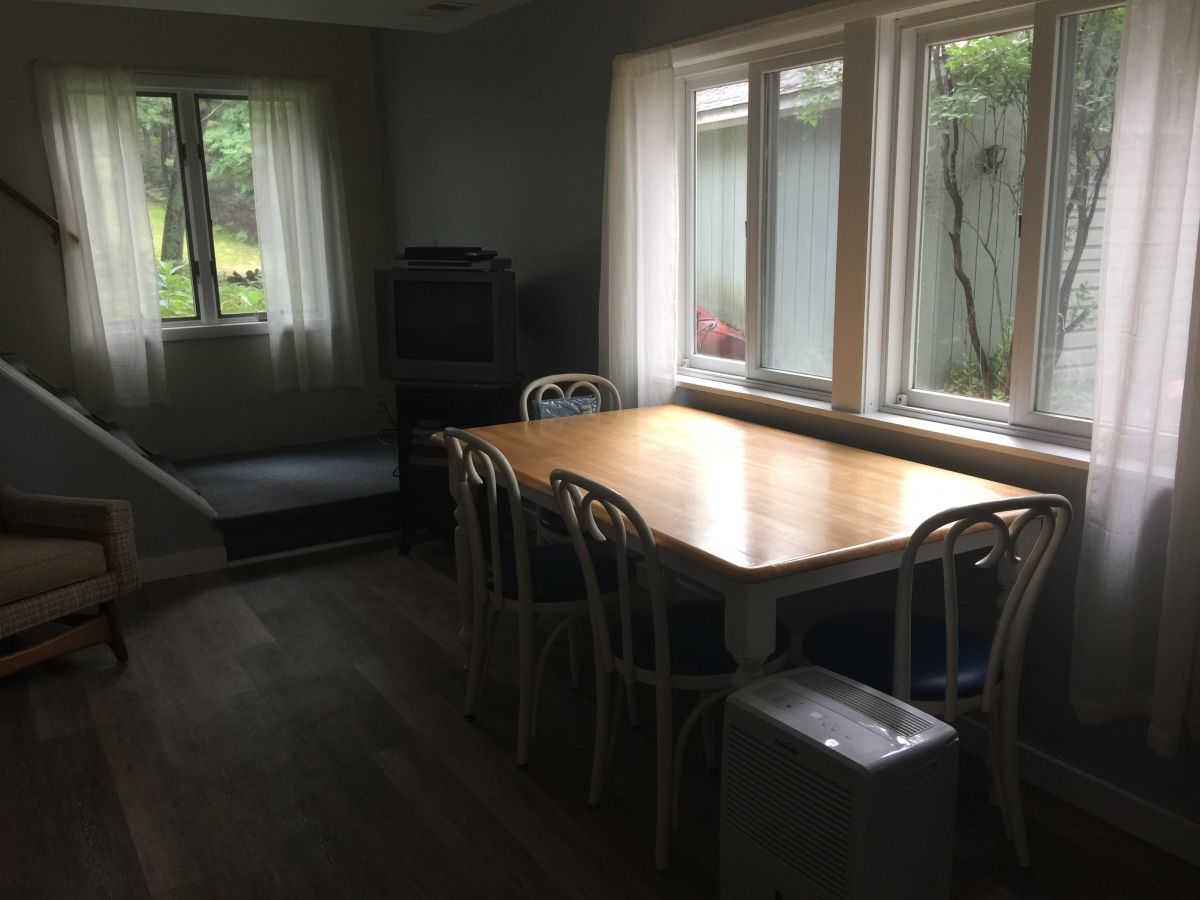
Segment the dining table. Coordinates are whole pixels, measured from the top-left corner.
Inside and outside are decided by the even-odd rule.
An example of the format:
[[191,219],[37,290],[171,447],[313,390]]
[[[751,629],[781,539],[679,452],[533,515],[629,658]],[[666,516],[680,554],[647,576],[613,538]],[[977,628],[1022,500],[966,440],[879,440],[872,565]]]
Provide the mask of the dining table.
[[[1032,493],[1024,488],[680,405],[672,404],[471,428],[470,432],[494,444],[509,460],[525,500],[554,509],[550,472],[561,467],[592,478],[621,493],[637,508],[653,532],[661,561],[670,569],[711,588],[724,598],[726,647],[737,663],[734,684],[741,685],[759,678],[774,647],[778,599],[899,567],[901,553],[915,528],[928,517],[947,508]],[[464,643],[470,643],[470,593],[460,593]],[[934,558],[940,551],[936,532],[917,558]],[[459,543],[460,575],[465,547]]]

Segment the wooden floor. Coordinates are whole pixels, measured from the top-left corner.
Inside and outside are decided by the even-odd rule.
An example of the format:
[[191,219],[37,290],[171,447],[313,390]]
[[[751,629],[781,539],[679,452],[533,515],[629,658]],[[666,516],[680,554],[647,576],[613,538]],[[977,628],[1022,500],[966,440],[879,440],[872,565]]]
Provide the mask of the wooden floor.
[[[478,720],[468,724],[459,713],[463,685],[449,550],[433,543],[400,558],[392,545],[367,546],[153,584],[123,610],[131,661],[121,669],[101,647],[0,680],[0,896],[17,898],[474,897],[716,897],[718,780],[691,756],[675,869],[661,877],[652,866],[652,733],[623,732],[609,798],[599,811],[585,807],[593,709],[588,694],[572,694],[562,667],[549,673],[533,763],[523,772],[514,766],[515,702],[512,631],[503,632]],[[955,867],[956,898],[1200,897],[1200,872],[1033,790],[1027,791],[1035,864],[1032,875],[1015,873],[994,810],[971,784],[982,781],[980,767],[964,760]]]

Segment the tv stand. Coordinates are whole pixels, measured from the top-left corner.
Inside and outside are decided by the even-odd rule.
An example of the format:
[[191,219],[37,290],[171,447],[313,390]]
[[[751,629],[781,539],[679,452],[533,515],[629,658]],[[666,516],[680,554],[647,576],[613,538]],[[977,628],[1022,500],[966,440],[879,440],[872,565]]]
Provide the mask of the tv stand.
[[473,427],[517,420],[520,383],[489,384],[413,381],[396,381],[395,386],[401,533],[400,552],[406,554],[417,540],[450,539],[455,526],[449,490],[448,459],[444,447],[431,439],[432,434],[448,426]]

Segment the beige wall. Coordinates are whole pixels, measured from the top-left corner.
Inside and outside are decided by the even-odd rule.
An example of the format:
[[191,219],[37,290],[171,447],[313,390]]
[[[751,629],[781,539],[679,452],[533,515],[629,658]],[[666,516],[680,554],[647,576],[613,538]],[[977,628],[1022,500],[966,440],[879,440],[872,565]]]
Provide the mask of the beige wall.
[[[139,438],[177,459],[368,433],[378,426],[374,411],[376,393],[372,270],[387,263],[389,247],[381,173],[371,37],[367,29],[257,19],[0,0],[0,176],[50,212],[54,206],[32,81],[32,61],[39,59],[119,65],[142,69],[209,74],[314,76],[326,79],[334,91],[340,128],[356,292],[359,304],[367,385],[363,389],[273,394],[266,336],[167,342],[165,351],[171,401],[167,406],[115,411],[114,417]],[[31,367],[56,383],[70,385],[72,377],[61,261],[47,228],[5,196],[0,199],[0,349],[18,352]]]

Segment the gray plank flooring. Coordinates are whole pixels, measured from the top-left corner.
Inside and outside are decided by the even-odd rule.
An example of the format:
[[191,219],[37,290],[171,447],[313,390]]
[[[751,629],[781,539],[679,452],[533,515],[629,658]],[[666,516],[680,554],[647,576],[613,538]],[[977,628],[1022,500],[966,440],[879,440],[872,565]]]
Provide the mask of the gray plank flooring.
[[[385,542],[151,584],[122,607],[131,661],[119,668],[105,648],[94,648],[0,680],[0,896],[18,898],[116,897],[699,898],[716,896],[718,779],[704,770],[698,742],[691,748],[674,870],[664,877],[653,872],[653,729],[621,732],[611,790],[602,810],[585,806],[593,712],[589,691],[571,692],[562,653],[548,672],[534,761],[524,772],[515,767],[515,650],[513,629],[502,630],[479,716],[469,723],[460,714],[463,679],[450,551],[442,544],[420,545],[406,558]],[[983,769],[965,759],[957,835],[955,897],[1200,897],[1200,872],[1036,791],[1027,790],[1036,868],[1025,876],[1014,871],[995,811],[982,792]]]

